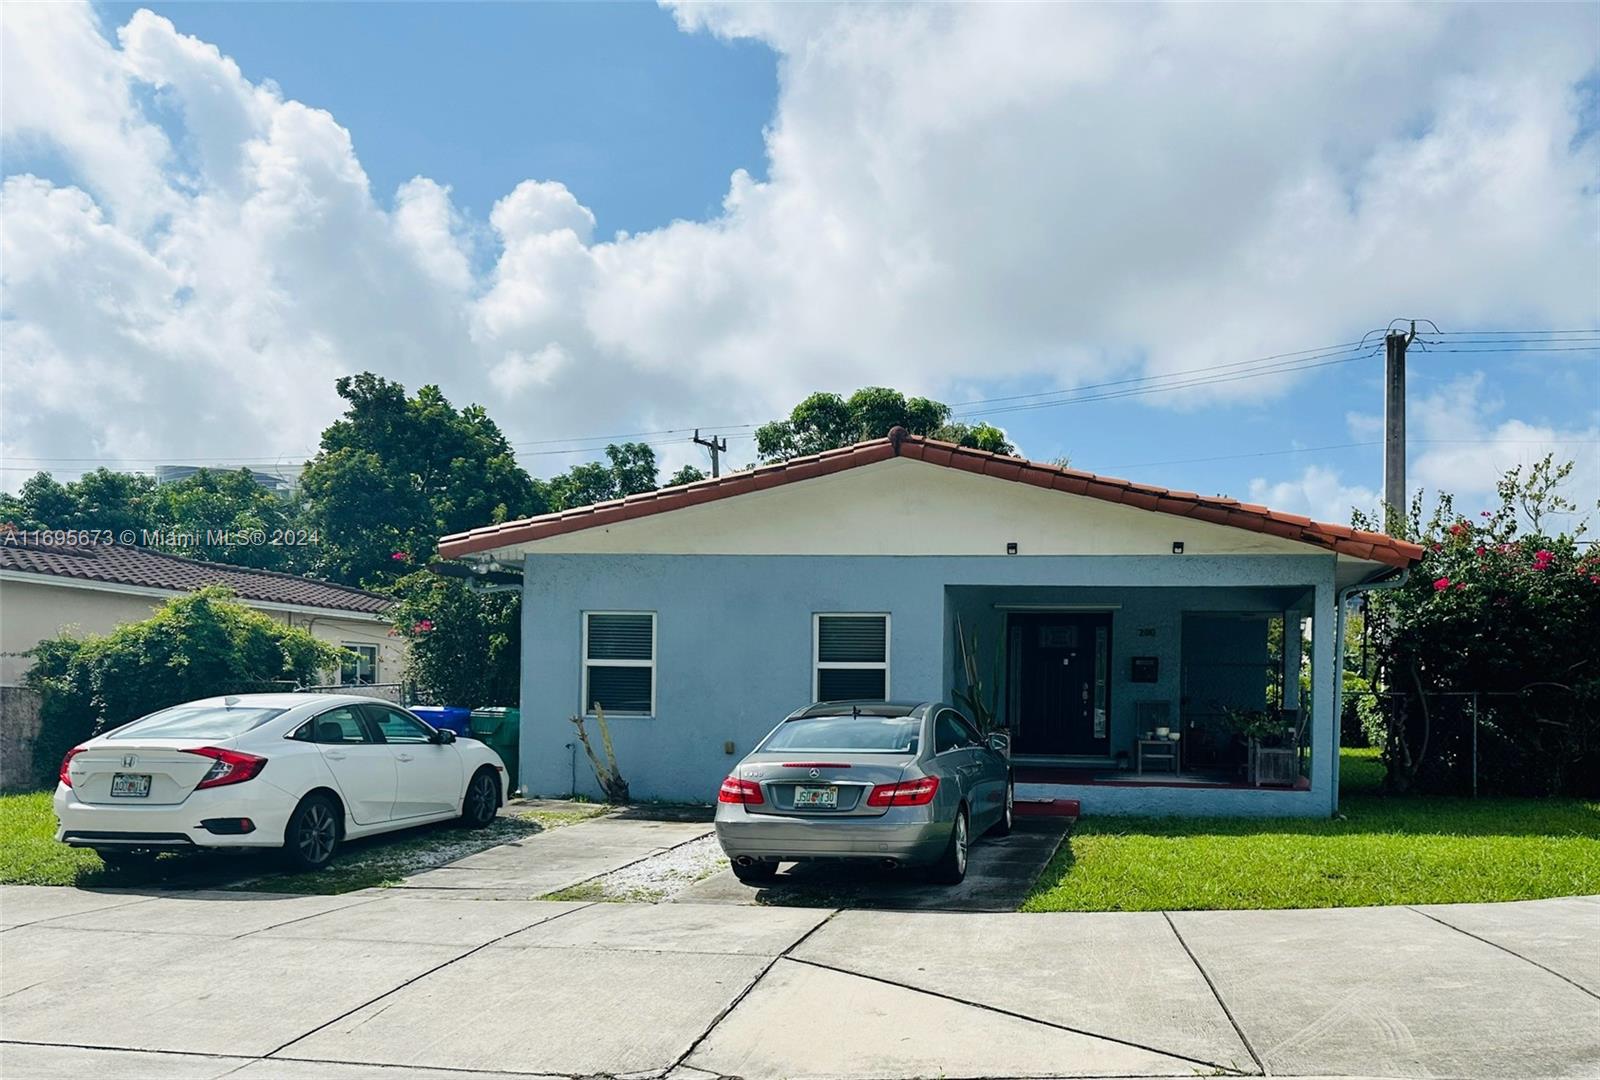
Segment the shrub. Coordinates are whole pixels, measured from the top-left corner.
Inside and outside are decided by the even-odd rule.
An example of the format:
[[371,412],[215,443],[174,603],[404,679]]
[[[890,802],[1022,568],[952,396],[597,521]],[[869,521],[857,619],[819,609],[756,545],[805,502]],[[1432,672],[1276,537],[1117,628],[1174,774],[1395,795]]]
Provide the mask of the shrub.
[[[1372,595],[1369,608],[1380,650],[1384,705],[1372,723],[1383,751],[1391,788],[1461,793],[1472,785],[1473,698],[1461,694],[1477,692],[1477,770],[1479,791],[1531,795],[1600,793],[1600,599],[1600,551],[1581,542],[1582,525],[1570,534],[1549,535],[1541,528],[1551,509],[1566,506],[1552,492],[1571,467],[1553,467],[1548,457],[1525,475],[1514,469],[1499,484],[1502,507],[1471,518],[1459,515],[1446,495],[1425,527],[1420,525],[1420,505],[1413,504],[1411,528],[1426,552],[1401,588]],[[1519,510],[1530,524],[1522,534]]]
[[66,750],[83,740],[157,710],[186,701],[223,694],[283,690],[314,681],[319,671],[338,666],[344,651],[236,602],[226,587],[212,586],[165,603],[150,619],[121,626],[108,634],[77,638],[65,634],[39,643],[29,654],[35,662],[24,677],[25,684],[41,693],[41,730],[34,749],[35,778],[47,785]]
[[407,676],[420,698],[436,703],[470,707],[520,704],[520,592],[482,593],[459,580],[448,579],[423,571],[401,578],[392,589],[398,603],[389,611],[394,633],[409,641]]

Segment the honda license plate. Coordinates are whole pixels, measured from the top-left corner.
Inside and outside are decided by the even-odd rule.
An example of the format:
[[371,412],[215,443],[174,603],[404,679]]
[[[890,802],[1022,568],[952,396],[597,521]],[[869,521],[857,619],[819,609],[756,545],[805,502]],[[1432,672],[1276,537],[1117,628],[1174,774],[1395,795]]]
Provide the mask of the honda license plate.
[[795,809],[813,808],[826,809],[836,809],[838,801],[838,788],[833,786],[823,787],[811,787],[801,786],[796,788],[794,802]]
[[152,775],[146,774],[133,774],[117,773],[113,775],[110,795],[114,797],[147,797],[150,792]]

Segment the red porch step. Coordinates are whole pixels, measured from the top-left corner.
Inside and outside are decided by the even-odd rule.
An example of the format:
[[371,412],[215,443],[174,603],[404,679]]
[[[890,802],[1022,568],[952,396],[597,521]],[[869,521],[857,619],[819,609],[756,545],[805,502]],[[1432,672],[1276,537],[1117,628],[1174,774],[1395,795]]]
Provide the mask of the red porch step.
[[1078,799],[1058,799],[1046,801],[1017,801],[1014,805],[1014,813],[1018,816],[1042,816],[1065,817],[1076,819],[1080,816],[1080,803]]

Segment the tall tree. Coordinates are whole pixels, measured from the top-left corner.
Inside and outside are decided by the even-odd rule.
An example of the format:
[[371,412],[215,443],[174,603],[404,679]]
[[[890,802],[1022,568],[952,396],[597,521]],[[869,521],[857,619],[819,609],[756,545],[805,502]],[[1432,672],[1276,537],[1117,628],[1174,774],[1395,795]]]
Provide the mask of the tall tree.
[[151,504],[156,487],[153,478],[139,474],[116,472],[102,467],[73,481],[59,483],[47,472],[40,472],[24,481],[16,496],[0,493],[0,519],[23,530],[108,530],[115,536],[128,529],[136,532],[155,527]]
[[441,535],[512,518],[542,513],[548,508],[539,489],[518,463],[504,434],[479,405],[457,409],[431,384],[408,398],[403,386],[370,373],[339,378],[335,389],[349,405],[344,416],[324,431],[320,449],[300,479],[308,524],[319,532],[315,568],[337,581],[380,587],[429,560]]
[[[295,506],[258,484],[249,470],[219,471],[201,470],[186,478],[156,487],[150,497],[147,525],[158,548],[191,557],[263,569],[292,571],[308,560],[307,548],[282,541],[294,524]],[[175,546],[165,544],[164,537],[175,532],[182,540]]]
[[625,443],[606,446],[606,462],[589,462],[577,465],[547,481],[535,481],[545,505],[553,511],[610,500],[657,489],[658,473],[654,451],[647,443]]
[[1001,429],[985,423],[969,424],[952,421],[949,405],[923,397],[907,398],[898,391],[883,387],[864,387],[847,398],[835,393],[815,392],[796,405],[787,419],[773,421],[758,427],[755,433],[758,454],[762,461],[775,462],[882,437],[897,425],[913,433],[1007,455],[1016,452]]

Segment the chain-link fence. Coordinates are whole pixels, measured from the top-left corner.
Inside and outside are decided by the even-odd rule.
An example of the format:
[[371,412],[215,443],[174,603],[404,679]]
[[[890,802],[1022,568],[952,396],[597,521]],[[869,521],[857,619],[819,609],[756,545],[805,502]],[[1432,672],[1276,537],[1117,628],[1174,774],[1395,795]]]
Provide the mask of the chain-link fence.
[[326,684],[298,687],[297,691],[330,694],[346,694],[373,698],[402,706],[432,703],[419,701],[413,684],[406,682],[354,684]]
[[1382,692],[1345,689],[1346,744],[1358,730],[1360,739],[1382,751],[1389,786],[1398,789],[1467,796],[1589,794],[1600,791],[1600,722],[1593,704],[1571,687],[1551,683],[1533,685],[1517,691],[1461,690],[1424,693]]

